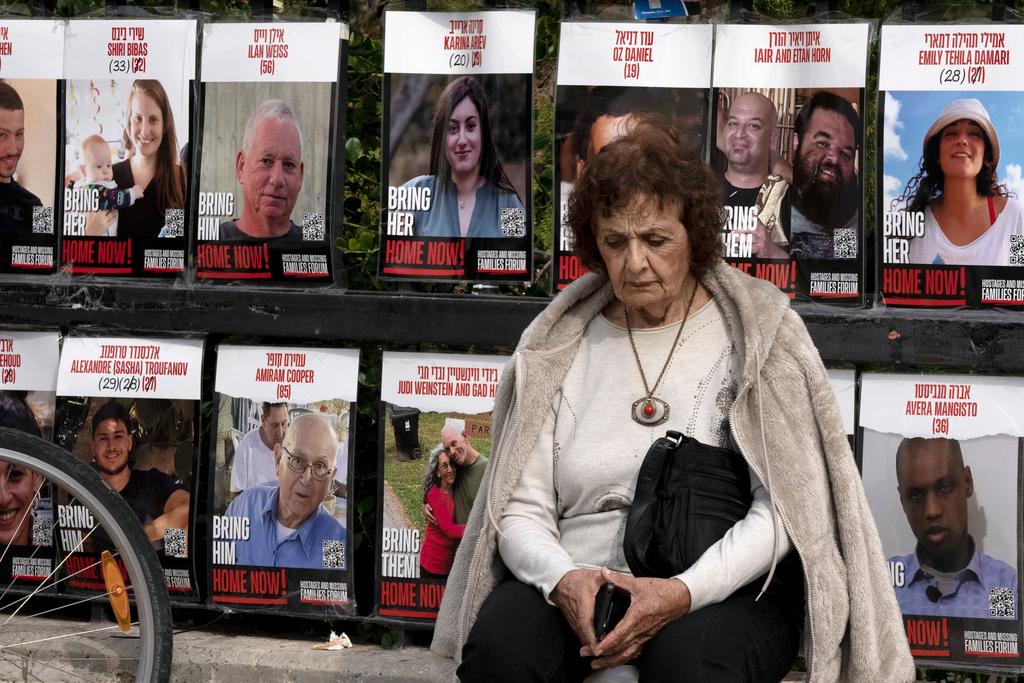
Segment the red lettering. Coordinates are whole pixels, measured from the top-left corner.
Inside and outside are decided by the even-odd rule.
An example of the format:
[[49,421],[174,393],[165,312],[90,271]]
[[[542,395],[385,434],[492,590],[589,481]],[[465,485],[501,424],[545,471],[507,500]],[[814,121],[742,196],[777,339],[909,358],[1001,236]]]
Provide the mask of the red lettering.
[[232,265],[230,249],[229,245],[200,244],[197,251],[198,267],[201,269],[231,269]]

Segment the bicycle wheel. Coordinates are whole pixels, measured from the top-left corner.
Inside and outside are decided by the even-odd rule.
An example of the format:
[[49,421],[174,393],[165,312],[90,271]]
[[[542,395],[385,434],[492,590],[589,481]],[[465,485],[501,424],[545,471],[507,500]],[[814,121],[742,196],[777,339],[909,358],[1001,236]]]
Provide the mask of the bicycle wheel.
[[[0,680],[105,680],[168,681],[170,676],[173,634],[170,606],[163,571],[144,531],[128,504],[86,465],[52,443],[21,432],[0,428],[0,496],[11,497],[6,489],[13,476],[21,482],[35,472],[67,494],[76,506],[83,506],[92,517],[83,537],[102,540],[104,551],[100,569],[106,580],[107,591],[75,601],[47,598],[41,601],[58,604],[39,608],[40,590],[62,582],[62,558],[81,548],[66,547],[67,539],[53,535],[57,550],[52,570],[37,588],[26,596],[13,596],[4,585],[0,590]],[[61,609],[88,602],[103,604],[106,611],[113,613],[108,623],[55,621]],[[17,520],[19,507],[12,503],[6,509],[0,504],[0,521],[23,524],[29,516],[26,509]],[[10,541],[0,544],[2,554],[12,551]],[[130,625],[130,635],[125,638],[122,627]],[[56,647],[54,641],[71,638]]]

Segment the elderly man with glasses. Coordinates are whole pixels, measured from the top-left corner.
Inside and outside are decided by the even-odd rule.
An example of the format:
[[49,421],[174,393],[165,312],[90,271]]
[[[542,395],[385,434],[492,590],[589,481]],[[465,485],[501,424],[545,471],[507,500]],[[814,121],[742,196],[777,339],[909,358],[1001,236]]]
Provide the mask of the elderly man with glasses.
[[333,560],[326,562],[325,557],[337,557],[336,552],[325,552],[325,548],[337,548],[333,542],[346,542],[346,529],[321,506],[336,471],[335,463],[338,447],[338,437],[327,420],[315,413],[298,416],[289,426],[282,442],[274,446],[278,478],[278,485],[262,485],[249,488],[231,502],[225,516],[249,519],[249,538],[234,541],[238,565],[319,569],[345,569]]

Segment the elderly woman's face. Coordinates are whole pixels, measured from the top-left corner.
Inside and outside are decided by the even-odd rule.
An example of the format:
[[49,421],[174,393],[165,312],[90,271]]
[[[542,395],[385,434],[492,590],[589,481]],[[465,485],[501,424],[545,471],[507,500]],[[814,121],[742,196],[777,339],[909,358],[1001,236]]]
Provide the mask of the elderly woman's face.
[[439,480],[448,486],[454,485],[456,474],[449,455],[443,451],[438,456],[437,473]]
[[460,174],[465,174],[479,171],[481,148],[480,116],[476,106],[469,97],[465,97],[454,108],[447,124],[446,143],[446,154],[453,173]]
[[630,309],[658,309],[680,300],[686,287],[690,258],[690,246],[687,232],[679,217],[680,207],[676,202],[664,202],[660,209],[656,199],[641,196],[634,199],[629,206],[609,217],[600,216],[596,222],[596,241],[616,297]]
[[939,163],[944,175],[950,177],[975,178],[981,170],[984,159],[986,136],[982,128],[976,123],[967,119],[962,119],[943,128],[939,135]]

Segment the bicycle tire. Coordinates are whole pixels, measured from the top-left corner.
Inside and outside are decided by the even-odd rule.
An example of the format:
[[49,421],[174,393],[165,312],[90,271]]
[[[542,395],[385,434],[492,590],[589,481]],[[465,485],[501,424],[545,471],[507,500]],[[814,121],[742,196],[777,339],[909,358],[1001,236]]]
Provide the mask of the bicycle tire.
[[134,604],[139,625],[139,654],[135,680],[162,683],[170,679],[172,656],[173,626],[169,599],[163,571],[155,552],[135,514],[124,499],[104,482],[95,471],[66,451],[52,443],[22,432],[0,427],[0,460],[18,464],[41,474],[86,507],[117,549],[133,590]]

